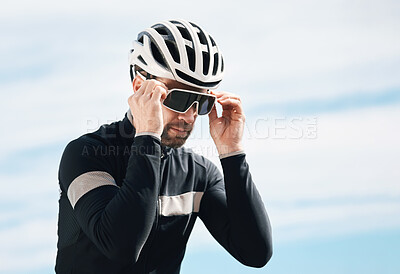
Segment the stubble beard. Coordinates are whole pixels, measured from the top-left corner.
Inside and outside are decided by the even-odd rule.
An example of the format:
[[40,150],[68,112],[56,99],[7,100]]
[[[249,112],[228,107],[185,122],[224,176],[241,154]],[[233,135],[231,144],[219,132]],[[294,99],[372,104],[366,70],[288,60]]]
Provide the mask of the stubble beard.
[[[189,124],[185,123],[176,123],[174,124],[167,124],[164,128],[161,137],[161,142],[163,146],[167,146],[173,148],[178,148],[184,145],[186,141],[189,137],[194,127]],[[179,128],[183,128],[187,131],[186,132],[182,134],[178,134],[174,136],[169,135],[169,131],[172,127]]]

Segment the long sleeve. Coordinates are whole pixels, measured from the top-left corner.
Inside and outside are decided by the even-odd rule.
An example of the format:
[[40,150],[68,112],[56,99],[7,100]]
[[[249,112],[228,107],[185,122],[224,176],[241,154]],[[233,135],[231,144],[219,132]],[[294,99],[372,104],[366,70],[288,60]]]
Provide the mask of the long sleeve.
[[209,167],[208,179],[211,185],[204,195],[200,207],[200,217],[214,238],[233,256],[242,263],[249,266],[258,267],[262,267],[268,262],[272,255],[272,245],[271,226],[263,203],[249,172],[249,167],[245,159],[245,154],[241,154],[221,159],[224,177],[223,178],[217,168],[213,165]]
[[121,187],[116,186],[115,180],[112,176],[112,164],[106,157],[102,157],[94,144],[79,139],[70,143],[65,150],[60,165],[60,184],[63,189],[68,192],[68,198],[73,208],[74,215],[80,227],[87,236],[105,256],[112,260],[124,262],[133,262],[137,261],[139,254],[149,235],[155,219],[160,179],[160,157],[161,149],[159,140],[149,136],[141,136],[134,139],[124,181]]

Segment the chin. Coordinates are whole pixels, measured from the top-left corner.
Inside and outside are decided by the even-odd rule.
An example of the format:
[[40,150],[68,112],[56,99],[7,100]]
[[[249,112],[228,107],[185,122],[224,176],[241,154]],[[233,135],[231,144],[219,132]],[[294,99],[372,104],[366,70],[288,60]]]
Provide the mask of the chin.
[[161,139],[161,142],[163,146],[167,146],[173,148],[178,148],[184,145],[186,141],[186,139],[178,138],[173,139],[175,140],[167,139],[168,140]]
[[161,142],[163,146],[167,146],[173,148],[178,148],[184,145],[186,141],[190,135],[190,131],[186,136],[182,137],[178,136],[172,136],[166,131],[165,130],[162,134],[161,138]]

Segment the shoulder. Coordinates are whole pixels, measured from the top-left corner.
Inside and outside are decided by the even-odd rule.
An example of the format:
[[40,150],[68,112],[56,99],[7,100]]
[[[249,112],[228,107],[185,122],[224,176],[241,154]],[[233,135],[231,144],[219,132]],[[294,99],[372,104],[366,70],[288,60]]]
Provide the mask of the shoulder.
[[92,157],[101,156],[107,156],[107,155],[111,156],[113,152],[129,144],[128,140],[132,141],[133,137],[132,132],[127,132],[124,126],[125,119],[108,124],[101,125],[96,131],[89,133],[83,135],[76,139],[75,139],[68,143],[64,151],[63,157],[72,156],[70,155]]
[[85,134],[69,142],[66,146],[64,150],[63,157],[68,157],[73,155],[88,156],[92,155],[93,156],[92,154],[101,148],[107,146],[109,142],[104,138],[100,135],[96,134],[98,132],[93,132],[95,133],[91,133]]
[[86,173],[96,171],[105,172],[109,174],[113,174],[116,158],[118,151],[118,139],[110,137],[106,134],[113,131],[110,127],[110,125],[105,125],[95,132],[82,135],[78,138],[71,141],[67,144],[62,155],[59,168],[59,178],[61,185],[67,188],[72,181],[79,176]]

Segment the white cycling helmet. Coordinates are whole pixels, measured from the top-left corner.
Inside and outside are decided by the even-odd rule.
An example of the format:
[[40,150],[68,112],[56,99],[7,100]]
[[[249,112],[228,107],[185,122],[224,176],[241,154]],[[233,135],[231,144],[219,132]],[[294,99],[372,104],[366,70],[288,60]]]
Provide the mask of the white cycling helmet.
[[131,51],[129,60],[132,80],[134,76],[133,67],[136,65],[148,73],[157,77],[172,79],[184,84],[198,88],[213,89],[217,88],[223,77],[224,65],[221,53],[212,37],[200,27],[190,22],[183,20],[172,20],[158,23],[147,29],[139,34],[137,40],[133,42],[133,48]]

